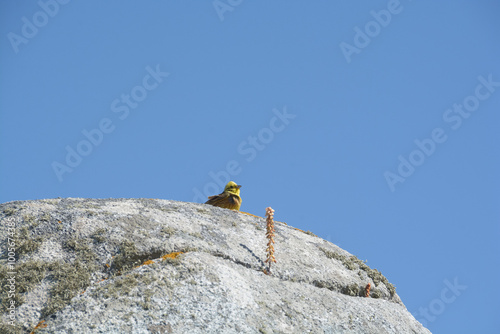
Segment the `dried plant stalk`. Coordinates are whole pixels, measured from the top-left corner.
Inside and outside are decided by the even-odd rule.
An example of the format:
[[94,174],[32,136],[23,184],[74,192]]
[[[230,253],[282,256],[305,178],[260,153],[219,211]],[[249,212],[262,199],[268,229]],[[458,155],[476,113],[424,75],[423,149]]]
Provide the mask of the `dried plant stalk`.
[[266,236],[268,240],[266,252],[267,254],[267,258],[265,262],[268,266],[267,273],[270,274],[271,272],[271,264],[276,262],[274,251],[275,253],[274,245],[275,241],[274,239],[275,233],[274,222],[273,217],[274,219],[274,210],[269,206],[266,210],[266,224],[267,222]]
[[365,297],[369,297],[370,295],[371,284],[369,283],[368,283],[365,288]]

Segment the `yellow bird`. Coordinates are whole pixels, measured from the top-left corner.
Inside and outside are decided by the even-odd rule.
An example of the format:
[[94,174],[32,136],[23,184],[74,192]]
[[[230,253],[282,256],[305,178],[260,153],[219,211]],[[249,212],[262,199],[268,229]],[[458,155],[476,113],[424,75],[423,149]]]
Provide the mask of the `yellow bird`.
[[237,185],[234,181],[230,181],[225,187],[223,192],[219,195],[209,196],[208,198],[209,200],[204,204],[209,204],[215,206],[239,211],[242,201],[240,194],[240,188],[243,186]]

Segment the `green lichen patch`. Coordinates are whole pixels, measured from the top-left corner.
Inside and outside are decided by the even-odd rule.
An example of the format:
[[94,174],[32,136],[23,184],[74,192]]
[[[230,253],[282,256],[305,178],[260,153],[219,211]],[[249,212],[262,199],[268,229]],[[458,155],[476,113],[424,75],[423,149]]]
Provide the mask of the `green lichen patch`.
[[148,325],[148,329],[151,333],[152,334],[162,334],[173,333],[173,330],[171,325],[170,324],[170,323],[165,324],[167,325]]
[[318,281],[316,280],[312,282],[314,286],[321,288],[325,288],[330,290],[333,291],[339,291],[343,294],[351,296],[357,296],[362,297],[366,294],[364,288],[355,283],[350,284],[345,286],[339,286],[335,284],[333,283],[335,282],[323,281]]
[[354,270],[355,268],[354,264],[345,256],[339,253],[335,252],[329,251],[321,247],[318,248],[325,254],[327,258],[332,259],[338,260],[338,261],[342,262],[345,267],[351,270]]
[[0,333],[19,334],[25,334],[26,332],[23,328],[19,323],[15,323],[14,326],[13,326],[9,324],[3,323],[1,319],[0,320]]
[[26,293],[28,292],[45,277],[46,263],[39,261],[27,261],[29,262],[22,263],[16,266],[14,270],[15,274],[9,274],[8,268],[4,266],[0,267],[0,281],[3,284],[7,284],[11,278],[15,288],[15,293],[12,293],[9,285],[3,285],[0,295],[1,304],[0,305],[0,313],[7,312],[7,308],[11,300],[15,302],[16,307],[18,307],[24,303]]
[[[70,239],[65,244],[65,248],[75,253],[75,261],[70,263],[57,262],[27,261],[16,266],[16,293],[14,297],[16,302],[16,307],[24,303],[24,298],[26,294],[44,279],[48,279],[53,285],[49,292],[49,297],[46,305],[42,311],[42,316],[44,317],[54,313],[66,306],[71,299],[83,291],[89,286],[92,273],[96,271],[97,266],[95,262],[97,257],[88,245],[89,241],[85,239]],[[18,235],[22,237],[18,242],[19,246],[18,253],[28,253],[34,251],[37,247],[38,240],[33,241],[28,234],[28,230],[25,226]],[[2,301],[1,308],[2,312],[5,312],[5,303],[10,301],[3,294],[7,293],[6,289],[1,292],[0,297]],[[7,277],[7,272],[5,267],[0,267],[0,280],[3,282]]]
[[76,238],[67,240],[64,247],[71,250],[75,252],[78,260],[92,266],[92,269],[95,269],[95,261],[97,257],[89,245],[90,240],[86,239]]
[[388,282],[387,278],[383,275],[376,269],[370,269],[366,270],[368,276],[372,279],[376,286],[377,286],[381,283],[383,283],[387,288],[390,293],[391,297],[393,297],[396,293],[394,285]]
[[318,248],[322,251],[323,251],[327,258],[334,259],[340,261],[347,269],[352,270],[360,269],[365,271],[370,269],[364,262],[360,260],[355,256],[353,255],[349,257],[346,256],[336,252],[329,251],[321,247]]
[[203,214],[207,214],[211,213],[210,211],[204,208],[196,208],[196,211],[199,213]]
[[23,221],[29,224],[29,225],[33,224],[36,220],[36,217],[30,214],[26,214],[22,216]]
[[7,280],[10,279],[10,275],[8,274],[8,270],[6,266],[0,266],[0,281],[2,285],[1,288],[0,297],[1,301],[0,306],[0,313],[4,313],[10,305],[10,300],[14,300],[16,307],[22,303],[22,300],[16,290],[15,283],[15,278],[13,287],[15,292],[14,296],[11,288],[10,283],[11,282]]
[[309,235],[312,236],[317,237],[317,235],[312,232],[308,230],[309,231],[305,231],[304,233]]
[[37,250],[41,244],[43,240],[41,236],[31,237],[28,227],[24,226],[18,232],[14,237],[14,241],[16,249],[16,257],[18,258],[22,255],[31,253]]
[[367,271],[368,276],[374,281],[375,285],[379,285],[382,282],[386,281],[386,278],[376,269],[371,269]]
[[396,293],[394,285],[388,282],[387,278],[383,275],[376,269],[372,269],[364,262],[359,259],[353,255],[348,257],[335,252],[329,251],[321,247],[318,248],[329,258],[337,260],[341,262],[344,266],[350,270],[356,270],[358,269],[366,272],[367,275],[372,279],[377,287],[381,282],[385,285],[390,293],[392,298]]
[[43,221],[50,222],[52,218],[50,214],[48,213],[46,213],[42,215],[39,219],[41,221]]
[[181,261],[179,257],[165,257],[160,263],[160,264],[165,265],[170,265],[177,266],[181,264]]
[[127,275],[116,277],[110,282],[102,286],[97,288],[91,295],[95,298],[101,298],[108,299],[112,298],[115,299],[121,296],[125,295],[129,295],[132,290],[140,284],[145,284],[140,278],[140,276],[134,273]]
[[47,267],[45,262],[39,261],[28,261],[17,266],[16,271],[16,283],[19,293],[24,293],[30,291],[36,284],[40,283],[45,276],[46,269]]
[[132,274],[130,275],[123,276],[121,277],[116,279],[115,282],[114,287],[114,291],[112,288],[113,293],[113,297],[118,297],[118,293],[120,295],[129,295],[133,289],[139,285],[140,281],[137,276]]
[[152,309],[153,305],[152,302],[152,298],[154,294],[154,291],[151,289],[146,289],[143,294],[143,301],[139,303],[143,308],[144,310],[148,310]]
[[102,242],[106,241],[106,230],[103,228],[99,228],[95,230],[91,237],[94,241],[98,243],[104,243]]
[[119,246],[118,254],[114,257],[111,268],[112,272],[121,272],[143,264],[146,261],[154,259],[159,257],[165,253],[161,250],[154,250],[147,252],[142,252],[138,250],[133,242],[129,241],[123,241]]
[[326,288],[330,290],[335,291],[336,290],[336,286],[331,282],[323,281],[318,281],[316,280],[312,282],[314,286],[321,288]]
[[47,278],[54,282],[54,286],[50,289],[50,296],[46,306],[42,311],[42,316],[47,316],[54,313],[63,308],[70,302],[70,300],[86,289],[90,285],[91,275],[97,270],[96,257],[89,245],[89,240],[85,239],[79,239],[75,238],[67,241],[63,247],[75,253],[75,258],[74,262],[65,263],[61,262],[52,262],[47,265]]
[[351,284],[346,286],[342,289],[342,293],[346,295],[353,296],[360,296],[361,292],[361,290],[359,286],[357,284],[353,283]]
[[56,262],[52,263],[48,266],[49,271],[48,278],[53,280],[57,283],[50,289],[50,297],[45,308],[42,311],[42,316],[47,316],[56,312],[65,307],[70,301],[74,297],[85,290],[89,285],[92,271],[94,270],[94,266],[77,260],[73,263],[60,263]]
[[119,246],[118,254],[113,258],[112,268],[118,271],[131,268],[135,265],[139,264],[137,260],[139,256],[139,253],[134,243],[130,241],[123,241]]
[[169,226],[163,226],[160,231],[160,233],[164,234],[166,237],[170,237],[176,233],[177,231],[176,229]]
[[381,298],[382,296],[380,291],[378,290],[371,290],[370,295],[371,298]]
[[92,210],[85,210],[85,212],[87,216],[88,217],[92,217],[98,215],[98,213]]
[[316,235],[312,232],[308,230],[309,231],[305,231],[298,228],[293,228],[296,230],[311,236],[317,237],[317,235]]
[[3,212],[5,216],[11,216],[15,214],[18,210],[14,208],[10,207],[6,207],[8,208],[3,209]]

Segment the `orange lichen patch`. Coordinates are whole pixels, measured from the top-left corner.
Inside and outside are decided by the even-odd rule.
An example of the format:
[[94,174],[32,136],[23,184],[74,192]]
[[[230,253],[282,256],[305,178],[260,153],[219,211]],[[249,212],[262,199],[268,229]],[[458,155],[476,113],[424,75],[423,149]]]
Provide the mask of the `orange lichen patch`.
[[255,217],[259,218],[263,218],[249,213],[240,211],[240,213]]
[[109,268],[110,266],[110,265],[106,263],[105,266]]
[[153,260],[147,260],[142,264],[137,266],[134,268],[138,268],[145,265],[149,265],[155,263]]
[[293,228],[296,230],[300,231],[304,233],[307,233],[305,231],[297,228]]
[[[181,254],[185,253],[183,252],[175,252],[171,253],[161,256],[162,260],[168,259],[166,258],[174,259]],[[134,268],[138,268],[145,265],[149,265],[155,263],[155,261],[151,260],[146,260],[145,262],[140,265],[139,265]]]
[[109,278],[105,278],[101,279],[101,280],[96,283],[98,283],[102,282],[108,279]]
[[47,323],[46,325],[45,320],[41,320],[36,326],[30,334],[35,334],[35,331],[38,329],[42,328],[46,328],[47,327]]
[[63,222],[59,220],[58,219],[58,223],[61,224]]
[[87,291],[85,290],[80,293],[81,295],[85,293]]
[[174,259],[181,254],[185,253],[183,252],[172,252],[174,253],[170,253],[165,255],[161,257],[164,260],[168,258],[173,259]]

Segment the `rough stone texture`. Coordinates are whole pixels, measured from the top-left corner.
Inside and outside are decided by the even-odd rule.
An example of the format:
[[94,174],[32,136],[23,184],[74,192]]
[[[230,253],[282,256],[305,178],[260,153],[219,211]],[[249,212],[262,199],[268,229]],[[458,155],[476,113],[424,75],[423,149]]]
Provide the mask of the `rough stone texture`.
[[[6,307],[10,299],[4,286],[1,293],[0,332],[29,333],[39,324],[36,333],[364,333],[429,333],[406,309],[393,287],[381,274],[330,242],[282,223],[276,223],[276,250],[277,264],[272,267],[272,276],[263,273],[266,243],[265,219],[207,205],[155,199],[80,199],[68,198],[4,203],[0,207],[0,245],[2,252],[0,259],[0,277],[3,286],[9,276],[6,255],[8,222],[16,222],[16,301],[23,304],[17,307],[16,327],[10,326]],[[370,298],[363,297],[365,287],[369,282],[372,286]]]

